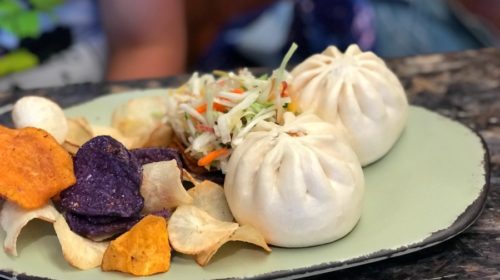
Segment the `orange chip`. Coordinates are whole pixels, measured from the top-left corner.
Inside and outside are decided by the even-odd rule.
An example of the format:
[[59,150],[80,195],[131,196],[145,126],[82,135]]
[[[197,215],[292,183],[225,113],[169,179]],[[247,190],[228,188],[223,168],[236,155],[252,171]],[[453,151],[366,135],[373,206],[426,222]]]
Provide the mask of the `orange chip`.
[[73,162],[71,156],[57,142],[50,134],[43,130],[29,127],[15,130],[0,126],[0,175],[0,195],[26,209],[32,209],[44,206],[50,198],[56,195],[61,191],[74,184],[76,180],[73,170]]
[[170,261],[171,251],[168,239],[167,224],[165,219],[160,216],[149,215],[144,218],[127,232],[123,234],[115,240],[111,242],[104,255],[101,267],[103,271],[119,271],[138,276],[145,276],[168,271],[170,267]]

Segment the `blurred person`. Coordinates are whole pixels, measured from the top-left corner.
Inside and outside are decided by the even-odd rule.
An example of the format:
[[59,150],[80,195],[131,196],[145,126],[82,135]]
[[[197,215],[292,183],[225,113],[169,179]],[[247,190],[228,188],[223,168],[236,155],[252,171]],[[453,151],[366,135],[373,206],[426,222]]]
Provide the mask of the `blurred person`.
[[0,89],[16,87],[26,88],[64,85],[70,83],[95,82],[105,78],[109,80],[122,80],[161,77],[194,70],[229,69],[244,66],[276,67],[292,42],[297,42],[299,47],[292,64],[333,44],[344,50],[350,43],[357,43],[365,50],[373,50],[384,56],[395,56],[475,48],[489,44],[477,39],[472,32],[468,32],[463,21],[458,21],[448,1],[426,0],[256,0],[252,1],[232,0],[148,0],[144,1],[124,0],[6,0],[0,0],[0,77]]
[[184,8],[182,0],[149,0],[145,2],[130,0],[105,0],[101,1],[91,0],[0,0],[0,78],[0,89],[46,87],[87,82],[99,82],[105,78],[111,80],[135,79],[160,77],[177,74],[184,72],[186,51]]

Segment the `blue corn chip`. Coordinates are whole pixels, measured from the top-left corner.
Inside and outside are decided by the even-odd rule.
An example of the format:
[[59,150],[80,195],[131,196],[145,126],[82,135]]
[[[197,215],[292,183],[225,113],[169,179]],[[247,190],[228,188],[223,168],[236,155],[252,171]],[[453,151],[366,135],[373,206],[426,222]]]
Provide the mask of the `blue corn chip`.
[[182,165],[181,156],[178,150],[173,148],[140,148],[138,149],[132,149],[131,152],[137,158],[141,165],[144,165],[150,163],[162,161],[169,161],[175,159],[181,171],[183,167]]
[[61,193],[61,207],[65,210],[79,215],[128,217],[137,216],[142,209],[144,204],[143,198],[140,194],[140,187],[142,179],[142,167],[136,157],[131,153],[120,143],[114,139],[108,136],[99,136],[92,139],[86,143],[80,148],[75,156],[74,164],[75,174],[77,178],[77,182],[74,186],[67,189]]
[[[140,216],[135,216],[126,218],[108,217],[103,217],[101,218],[105,218],[101,221],[107,220],[105,223],[93,223],[89,217],[69,212],[68,211],[65,215],[66,220],[71,230],[76,233],[82,236],[95,240],[101,240],[110,238],[123,233],[128,230],[138,222],[139,222],[142,217]],[[96,217],[99,222],[100,217]]]
[[125,148],[120,142],[109,136],[98,136],[88,141],[80,148],[75,156],[74,166],[76,178],[85,178],[90,175],[99,174],[112,174],[118,177],[123,177],[140,186],[142,179],[142,166],[137,157]]

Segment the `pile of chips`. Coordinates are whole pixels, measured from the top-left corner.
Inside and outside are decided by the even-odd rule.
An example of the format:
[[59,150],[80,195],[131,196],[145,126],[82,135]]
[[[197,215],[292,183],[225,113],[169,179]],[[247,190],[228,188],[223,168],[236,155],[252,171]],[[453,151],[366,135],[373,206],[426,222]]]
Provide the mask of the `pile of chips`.
[[[176,253],[192,255],[198,264],[205,266],[222,245],[230,241],[241,241],[254,244],[269,252],[270,250],[261,234],[248,225],[244,226],[235,223],[221,186],[210,181],[199,182],[183,169],[180,153],[175,149],[164,147],[166,134],[161,122],[140,110],[141,106],[158,109],[157,100],[143,98],[138,101],[132,101],[120,107],[113,117],[114,128],[91,126],[85,119],[59,120],[60,109],[49,102],[35,103],[48,108],[36,108],[35,112],[47,112],[50,123],[46,128],[50,130],[64,122],[68,128],[66,139],[57,141],[45,130],[33,128],[11,129],[0,126],[0,171],[4,170],[5,176],[0,177],[0,196],[6,199],[0,212],[0,225],[7,233],[4,245],[6,253],[17,255],[16,241],[23,227],[33,219],[41,219],[53,224],[65,258],[72,266],[84,270],[101,266],[103,271],[119,271],[139,276],[149,275],[169,271],[172,247]],[[142,144],[137,147],[138,139],[152,140],[153,136],[163,140],[156,148],[144,148]],[[29,126],[31,120],[36,120],[33,125],[40,124],[36,118],[18,113],[19,123]],[[96,136],[96,131],[106,134],[118,134],[120,139],[109,136]],[[188,191],[183,185],[187,180],[192,187]],[[25,108],[16,112],[29,112]],[[142,135],[131,135],[135,131]]]

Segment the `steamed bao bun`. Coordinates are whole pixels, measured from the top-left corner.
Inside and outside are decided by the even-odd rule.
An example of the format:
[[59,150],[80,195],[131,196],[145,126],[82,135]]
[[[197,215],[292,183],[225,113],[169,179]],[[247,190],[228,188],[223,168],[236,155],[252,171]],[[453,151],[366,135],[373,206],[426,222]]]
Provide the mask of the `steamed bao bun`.
[[408,102],[402,85],[394,74],[381,59],[371,52],[362,52],[357,45],[351,45],[343,55],[335,46],[330,46],[322,53],[311,56],[293,69],[291,86],[289,92],[294,104],[298,106],[299,110],[305,112],[310,111],[336,126],[344,126],[350,137],[350,141],[363,166],[372,163],[386,154],[398,139],[406,123],[408,108]]
[[361,167],[356,155],[334,127],[313,114],[303,114],[296,117],[289,112],[284,115],[285,124],[281,126],[274,123],[262,122],[246,136],[242,143],[235,148],[228,164],[224,187],[228,203],[235,218],[242,225],[251,225],[261,232],[269,244],[286,247],[297,247],[312,246],[331,242],[344,236],[353,229],[361,215],[364,186],[364,179]]

